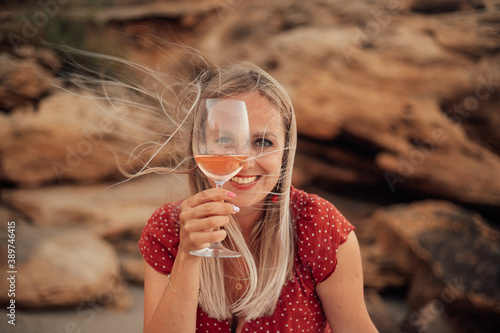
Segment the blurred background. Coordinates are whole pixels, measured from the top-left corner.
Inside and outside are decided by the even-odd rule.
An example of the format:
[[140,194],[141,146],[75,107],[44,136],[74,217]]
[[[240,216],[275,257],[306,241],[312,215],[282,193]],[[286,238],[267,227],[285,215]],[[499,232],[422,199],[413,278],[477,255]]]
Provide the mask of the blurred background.
[[[165,202],[187,196],[186,178],[174,175],[147,176],[122,184],[115,157],[108,150],[130,152],[148,138],[149,133],[111,117],[106,103],[74,95],[79,89],[68,84],[67,55],[44,45],[43,41],[120,57],[160,70],[179,70],[179,66],[190,66],[182,60],[181,45],[192,46],[218,61],[237,60],[252,61],[272,74],[288,90],[296,110],[299,138],[293,185],[331,200],[356,227],[362,253],[366,301],[379,332],[454,332],[499,332],[500,321],[500,0],[350,0],[272,1],[216,0],[206,1],[66,0],[0,1],[0,160],[1,274],[2,332],[142,332],[142,264],[136,241],[150,214]],[[121,154],[118,162],[137,168],[144,162]],[[7,322],[13,320],[11,300],[15,300],[15,326]],[[149,126],[155,126],[154,119],[145,118]],[[98,68],[100,63],[83,64]]]

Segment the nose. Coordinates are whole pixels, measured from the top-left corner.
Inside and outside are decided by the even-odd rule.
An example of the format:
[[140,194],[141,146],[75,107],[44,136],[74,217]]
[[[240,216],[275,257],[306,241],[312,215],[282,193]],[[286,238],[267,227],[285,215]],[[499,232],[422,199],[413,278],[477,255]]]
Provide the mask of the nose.
[[259,156],[255,154],[254,155],[251,151],[249,155],[248,154],[248,158],[245,162],[241,170],[242,171],[246,171],[251,169],[254,168],[256,162],[256,158]]

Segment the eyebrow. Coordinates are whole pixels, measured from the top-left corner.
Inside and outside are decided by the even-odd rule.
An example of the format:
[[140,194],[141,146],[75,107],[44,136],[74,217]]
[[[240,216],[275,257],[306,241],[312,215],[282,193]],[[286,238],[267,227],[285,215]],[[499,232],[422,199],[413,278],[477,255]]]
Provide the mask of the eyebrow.
[[274,132],[268,131],[264,132],[259,132],[252,134],[252,138],[270,137],[276,139],[278,138],[278,134],[277,136]]

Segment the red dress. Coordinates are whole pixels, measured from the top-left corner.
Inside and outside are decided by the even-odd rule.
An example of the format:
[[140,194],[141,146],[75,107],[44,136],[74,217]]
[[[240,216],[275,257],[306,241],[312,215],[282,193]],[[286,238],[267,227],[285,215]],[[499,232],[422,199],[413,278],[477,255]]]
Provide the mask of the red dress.
[[[336,253],[339,245],[346,241],[348,235],[354,228],[332,204],[316,195],[308,194],[292,187],[290,204],[292,209],[294,227],[297,237],[295,248],[295,260],[293,278],[284,284],[281,295],[273,315],[259,318],[245,323],[242,332],[330,332],[320,301],[315,291],[315,285],[327,279],[334,271],[337,264]],[[162,274],[169,274],[178,251],[179,239],[179,230],[178,223],[180,211],[180,202],[167,204],[157,210],[149,220],[144,229],[138,244],[144,258],[149,265]],[[197,318],[197,332],[231,332],[229,321],[221,321],[211,318],[198,307]]]

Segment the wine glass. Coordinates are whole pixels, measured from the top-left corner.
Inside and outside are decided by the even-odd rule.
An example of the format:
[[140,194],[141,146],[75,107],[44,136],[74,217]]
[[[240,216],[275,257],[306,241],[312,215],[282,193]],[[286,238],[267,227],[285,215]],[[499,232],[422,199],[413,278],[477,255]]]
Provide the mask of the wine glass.
[[[205,99],[201,102],[196,114],[193,131],[192,146],[194,157],[200,170],[210,179],[215,182],[217,188],[222,188],[224,183],[240,171],[248,157],[249,149],[249,124],[246,106],[243,101],[231,99]],[[189,252],[193,255],[208,257],[216,257],[227,258],[240,257],[241,253],[227,249],[220,242],[216,242],[204,249]]]

